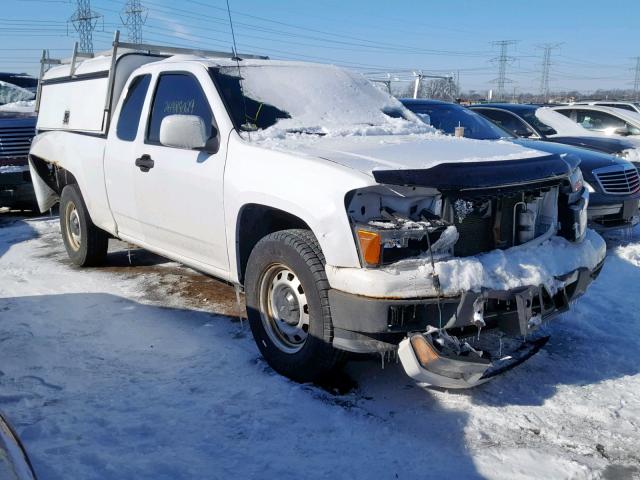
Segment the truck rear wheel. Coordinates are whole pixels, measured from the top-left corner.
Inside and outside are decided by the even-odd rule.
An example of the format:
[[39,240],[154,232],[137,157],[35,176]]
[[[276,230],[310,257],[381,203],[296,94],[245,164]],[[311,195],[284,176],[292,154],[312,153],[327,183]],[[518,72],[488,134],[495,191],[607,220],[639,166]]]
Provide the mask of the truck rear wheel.
[[94,225],[90,218],[85,204],[77,185],[71,184],[63,188],[60,201],[60,223],[63,240],[68,255],[74,264],[83,267],[103,264],[106,257],[108,246],[108,234]]
[[315,236],[308,230],[295,229],[276,232],[261,239],[251,253],[246,270],[245,283],[247,313],[254,338],[263,356],[274,370],[296,381],[305,382],[320,380],[337,365],[342,356],[342,352],[334,348],[331,343],[333,332],[328,296],[329,285],[325,274],[324,257]]

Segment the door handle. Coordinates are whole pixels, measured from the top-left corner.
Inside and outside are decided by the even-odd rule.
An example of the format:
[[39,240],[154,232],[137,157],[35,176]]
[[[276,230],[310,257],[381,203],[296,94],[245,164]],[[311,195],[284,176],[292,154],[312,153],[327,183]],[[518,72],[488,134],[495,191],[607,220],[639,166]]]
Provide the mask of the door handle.
[[152,168],[154,167],[154,162],[151,157],[147,154],[143,154],[143,155],[135,160],[135,166],[141,168],[139,169],[143,172],[147,172]]

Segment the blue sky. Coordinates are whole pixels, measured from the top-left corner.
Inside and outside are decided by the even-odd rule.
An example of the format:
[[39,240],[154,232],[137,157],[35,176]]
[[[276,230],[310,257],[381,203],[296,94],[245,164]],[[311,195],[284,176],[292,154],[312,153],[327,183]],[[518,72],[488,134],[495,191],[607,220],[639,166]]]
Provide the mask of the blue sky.
[[[571,0],[505,1],[500,0],[443,2],[430,1],[322,0],[311,2],[287,0],[230,0],[233,13],[239,50],[273,57],[337,63],[369,73],[391,73],[396,79],[407,79],[414,70],[439,74],[459,73],[462,89],[487,90],[497,74],[497,65],[490,60],[499,54],[493,40],[518,40],[508,53],[515,58],[508,66],[508,76],[513,82],[507,88],[535,92],[539,89],[542,52],[537,46],[544,43],[562,43],[561,47],[552,53],[551,90],[611,88],[631,88],[633,81],[633,57],[640,56],[640,0],[584,1]],[[0,21],[0,71],[37,72],[39,51],[43,48],[52,49],[52,56],[68,56],[76,37],[73,26],[67,22],[75,7],[75,0],[3,0]],[[145,42],[230,50],[231,40],[224,0],[142,0],[149,13],[143,31]],[[107,49],[114,30],[122,27],[119,14],[126,0],[91,0],[92,9],[104,15],[94,35],[95,51]]]

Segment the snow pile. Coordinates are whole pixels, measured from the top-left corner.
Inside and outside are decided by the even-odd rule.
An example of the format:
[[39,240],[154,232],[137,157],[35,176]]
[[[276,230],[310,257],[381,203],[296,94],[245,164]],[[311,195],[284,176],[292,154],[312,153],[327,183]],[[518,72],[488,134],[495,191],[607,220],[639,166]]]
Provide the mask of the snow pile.
[[0,81],[0,104],[4,104],[34,99],[35,94],[28,90],[23,88],[4,81]]
[[[275,125],[251,135],[251,139],[280,138],[286,137],[289,131],[309,131],[319,134],[332,136],[406,134],[433,132],[432,128],[422,122],[396,99],[375,87],[364,77],[334,66],[288,62],[271,62],[267,64],[242,66],[242,86],[246,97],[286,112],[292,118],[280,118]],[[220,72],[230,76],[238,76],[237,67],[222,67]],[[402,118],[393,118],[382,111],[390,112]]]
[[550,135],[551,137],[556,136],[576,136],[580,137],[593,136],[599,136],[593,132],[586,129],[562,114],[555,111],[548,107],[541,107],[536,110],[535,115],[541,122],[553,128],[557,133],[557,135]]
[[27,113],[31,113],[35,112],[35,100],[23,100],[15,102],[9,103],[4,105],[0,105],[0,111],[11,112]]
[[[588,230],[585,240],[579,243],[570,242],[561,237],[555,236],[543,243],[533,246],[519,246],[504,250],[496,250],[476,256],[449,259],[436,263],[436,272],[440,279],[441,293],[447,296],[455,296],[467,291],[479,291],[483,289],[508,290],[523,286],[544,285],[553,293],[563,284],[555,278],[581,267],[594,268],[604,259],[606,252],[606,243],[595,231]],[[438,294],[432,279],[433,271],[428,258],[404,260],[380,269],[362,269],[327,266],[327,277],[332,287],[349,293],[375,297],[409,298],[416,297],[433,297]]]
[[617,246],[616,252],[617,256],[635,266],[640,268],[640,244],[636,243],[630,243],[630,244],[618,247]]
[[27,165],[0,165],[0,174],[19,173],[29,171],[29,166]]

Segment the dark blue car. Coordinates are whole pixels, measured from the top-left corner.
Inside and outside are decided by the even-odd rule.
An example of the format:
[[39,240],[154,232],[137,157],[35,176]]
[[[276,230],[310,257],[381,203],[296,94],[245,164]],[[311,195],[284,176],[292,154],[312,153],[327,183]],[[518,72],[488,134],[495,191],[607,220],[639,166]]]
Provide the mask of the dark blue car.
[[569,154],[577,156],[581,161],[580,165],[590,196],[588,213],[590,226],[597,230],[601,230],[629,227],[639,222],[640,177],[635,166],[622,158],[609,154],[560,143],[517,138],[474,111],[457,104],[431,100],[400,99],[405,106],[436,128],[448,134],[454,134],[456,127],[464,127],[464,137],[482,140],[494,140],[505,139],[526,147],[550,153],[564,155]]

